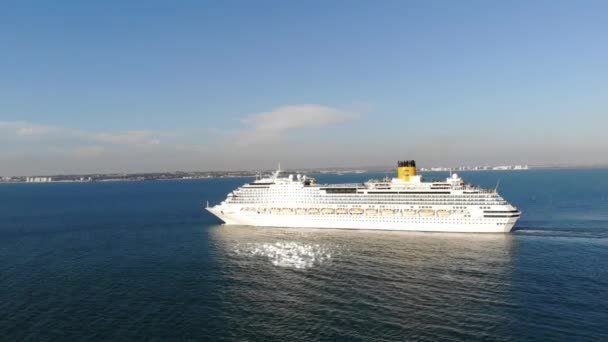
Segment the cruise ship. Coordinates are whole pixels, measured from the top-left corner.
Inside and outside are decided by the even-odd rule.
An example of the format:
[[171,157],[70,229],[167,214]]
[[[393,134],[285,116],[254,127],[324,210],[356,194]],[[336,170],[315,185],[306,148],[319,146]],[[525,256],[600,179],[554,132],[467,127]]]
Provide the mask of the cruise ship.
[[398,161],[397,177],[352,184],[318,184],[315,179],[299,174],[282,177],[280,168],[269,177],[257,179],[240,187],[228,194],[226,199],[219,204],[205,208],[227,225],[239,225],[279,227],[423,231],[446,232],[468,232],[505,233],[510,231],[522,213],[500,196],[496,189],[484,189],[467,183],[455,173],[443,181],[423,181],[422,175],[417,175],[415,160]]

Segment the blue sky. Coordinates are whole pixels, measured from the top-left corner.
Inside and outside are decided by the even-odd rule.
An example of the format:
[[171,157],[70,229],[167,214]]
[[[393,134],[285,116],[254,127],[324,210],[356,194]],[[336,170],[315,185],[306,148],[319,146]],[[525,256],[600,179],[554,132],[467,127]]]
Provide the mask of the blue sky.
[[60,173],[271,168],[279,159],[288,167],[392,165],[396,159],[416,158],[421,166],[497,163],[608,165],[608,139],[603,136],[608,123],[608,3],[604,1],[318,1],[222,1],[214,2],[192,1],[4,1],[0,6],[0,175]]

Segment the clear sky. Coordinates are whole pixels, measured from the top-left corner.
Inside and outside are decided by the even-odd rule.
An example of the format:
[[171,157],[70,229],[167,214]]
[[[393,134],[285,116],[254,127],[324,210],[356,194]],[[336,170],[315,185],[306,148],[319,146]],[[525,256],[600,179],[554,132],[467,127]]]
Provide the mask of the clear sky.
[[36,175],[66,173],[244,169],[272,168],[279,160],[286,168],[392,165],[399,159],[416,159],[421,166],[523,163],[534,165],[608,165],[608,1],[159,1],[9,1],[0,1],[0,175]]

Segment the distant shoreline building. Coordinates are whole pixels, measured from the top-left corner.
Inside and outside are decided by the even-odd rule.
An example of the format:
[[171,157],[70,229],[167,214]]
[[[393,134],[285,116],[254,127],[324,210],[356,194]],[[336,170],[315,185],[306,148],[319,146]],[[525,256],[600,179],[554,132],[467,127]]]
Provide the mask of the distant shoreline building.
[[434,172],[457,171],[475,171],[498,170],[530,170],[529,166],[526,164],[522,164],[518,165],[510,165],[488,166],[463,166],[451,168],[445,167],[441,167],[421,168],[421,171]]
[[26,180],[27,183],[43,183],[52,182],[52,177],[27,177]]

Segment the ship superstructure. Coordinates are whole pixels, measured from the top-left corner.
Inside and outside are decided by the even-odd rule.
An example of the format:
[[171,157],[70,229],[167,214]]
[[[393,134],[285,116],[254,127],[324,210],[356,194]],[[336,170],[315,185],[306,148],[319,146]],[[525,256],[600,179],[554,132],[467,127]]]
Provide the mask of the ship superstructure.
[[227,198],[219,204],[206,209],[228,225],[244,225],[259,226],[394,230],[461,232],[510,232],[521,213],[500,196],[495,189],[483,189],[466,183],[457,174],[453,174],[444,181],[423,181],[422,176],[416,174],[416,161],[398,161],[397,178],[377,180],[354,184],[319,184],[312,178],[301,175],[280,176],[281,171],[277,170],[272,176],[255,180],[242,186],[228,194]]

